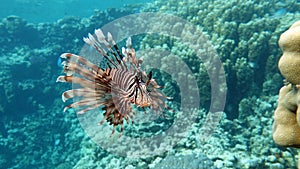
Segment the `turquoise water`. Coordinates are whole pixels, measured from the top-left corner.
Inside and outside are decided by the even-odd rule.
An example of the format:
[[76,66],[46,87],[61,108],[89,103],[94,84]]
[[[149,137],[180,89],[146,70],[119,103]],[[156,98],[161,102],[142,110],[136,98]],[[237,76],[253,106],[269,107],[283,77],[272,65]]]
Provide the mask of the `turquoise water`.
[[68,16],[88,17],[92,15],[95,10],[104,10],[108,8],[118,8],[122,7],[127,4],[133,4],[148,3],[152,0],[118,0],[114,1],[92,0],[85,1],[79,0],[65,0],[67,1],[59,0],[47,0],[49,1],[43,0],[1,0],[1,4],[6,4],[0,6],[0,18],[3,18],[9,15],[17,15],[25,19],[30,22],[36,23],[41,22],[53,22],[63,17]]
[[[257,0],[238,1],[234,0],[182,0],[114,0],[110,1],[56,0],[0,0],[0,161],[0,169],[26,169],[30,168],[79,169],[149,169],[163,168],[174,169],[254,169],[285,168],[296,169],[298,157],[300,153],[298,149],[282,147],[276,144],[272,138],[274,115],[278,99],[278,91],[285,84],[276,64],[283,53],[278,46],[278,40],[281,34],[300,18],[298,1],[282,0],[267,1]],[[102,125],[98,125],[106,111],[98,107],[82,115],[76,115],[77,109],[69,109],[63,113],[64,108],[73,102],[72,98],[63,103],[62,93],[73,88],[78,88],[78,84],[56,82],[57,78],[73,72],[69,71],[68,65],[60,65],[68,59],[60,57],[62,53],[68,52],[81,55],[102,69],[109,70],[109,61],[91,47],[85,45],[82,38],[102,27],[105,37],[110,31],[118,46],[128,48],[120,58],[133,51],[127,39],[130,35],[138,59],[144,58],[140,69],[145,70],[145,74],[135,72],[132,85],[136,87],[133,93],[129,94],[132,108],[136,114],[122,122],[118,121],[115,134],[111,136],[113,130],[112,119],[122,119],[124,114],[111,115]],[[160,90],[171,99],[164,102],[168,105],[161,114],[146,108],[137,107],[138,93],[151,77],[155,79],[158,85],[163,86]],[[82,61],[77,67],[92,74],[98,72]],[[114,49],[106,53],[112,57],[120,54]],[[144,94],[149,96],[155,85],[148,87]],[[121,131],[121,124],[125,124],[122,137],[118,138]],[[108,98],[112,90],[111,85],[105,93]],[[152,95],[152,101],[159,99]]]

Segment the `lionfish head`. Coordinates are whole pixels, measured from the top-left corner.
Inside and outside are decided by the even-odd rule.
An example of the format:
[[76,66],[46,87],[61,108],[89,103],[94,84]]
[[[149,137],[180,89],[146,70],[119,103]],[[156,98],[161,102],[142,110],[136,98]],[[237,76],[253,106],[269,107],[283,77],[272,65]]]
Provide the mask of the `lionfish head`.
[[148,91],[147,90],[147,86],[144,84],[140,84],[138,88],[137,87],[136,97],[135,104],[140,107],[147,107],[151,106],[152,100],[150,96]]

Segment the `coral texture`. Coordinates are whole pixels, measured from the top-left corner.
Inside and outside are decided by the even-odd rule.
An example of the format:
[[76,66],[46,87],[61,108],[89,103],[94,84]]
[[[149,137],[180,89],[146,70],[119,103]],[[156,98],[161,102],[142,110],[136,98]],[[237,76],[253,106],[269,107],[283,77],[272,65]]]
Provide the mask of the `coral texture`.
[[[295,157],[299,154],[300,149],[285,149],[275,145],[272,136],[272,121],[274,109],[277,105],[277,94],[281,86],[282,78],[278,70],[277,63],[280,56],[280,50],[277,45],[278,37],[293,24],[299,16],[300,3],[296,1],[284,0],[265,1],[257,0],[236,1],[211,0],[197,1],[158,0],[143,7],[128,7],[120,9],[96,10],[92,16],[87,18],[75,17],[66,17],[52,23],[45,22],[33,24],[17,16],[9,16],[0,20],[0,71],[0,168],[122,168],[126,169],[143,168],[154,168],[172,157],[200,157],[193,154],[206,155],[211,160],[204,160],[199,162],[212,161],[214,166],[207,163],[204,168],[211,168],[215,167],[225,169],[241,168],[245,169],[262,168],[296,168]],[[178,16],[198,26],[203,30],[215,47],[220,57],[226,72],[228,91],[226,107],[227,116],[222,119],[220,124],[209,141],[202,143],[197,140],[205,117],[204,110],[199,111],[199,116],[194,123],[188,136],[176,145],[168,155],[164,154],[145,159],[133,159],[117,156],[96,144],[92,142],[79,123],[75,113],[62,113],[63,106],[61,102],[60,93],[69,86],[62,84],[55,84],[55,79],[61,72],[61,67],[57,67],[58,57],[62,51],[80,51],[83,44],[82,38],[89,32],[121,17],[136,12],[164,12]],[[178,40],[170,40],[166,37],[154,34],[153,36],[134,37],[139,49],[153,49],[161,48],[181,57],[183,61],[187,63],[196,77],[201,98],[201,108],[209,107],[211,87],[205,64],[195,56],[195,52],[184,45]],[[128,130],[128,135],[134,137],[141,133],[145,136],[162,133],[172,125],[172,120],[152,122],[150,127],[146,125],[137,125]],[[179,90],[174,90],[176,83],[172,81],[168,82],[168,76],[154,72],[154,77],[161,76],[163,81],[167,81],[164,91],[180,101]],[[115,148],[124,151],[129,146],[122,143]],[[181,80],[190,78],[181,73],[177,78]],[[158,67],[167,67],[166,61],[162,61]],[[154,60],[162,58],[149,52]],[[190,163],[194,164],[200,160],[191,158]],[[162,22],[157,22],[156,27],[163,27]],[[276,120],[278,132],[280,128],[280,121]],[[192,33],[190,35],[191,39],[198,36]],[[180,23],[173,27],[180,29]],[[137,25],[141,27],[149,27],[149,25]],[[167,141],[174,141],[170,136]],[[44,21],[44,16],[38,14]],[[33,4],[38,1],[29,1]]]
[[283,54],[280,59],[278,64],[281,74],[285,77],[287,81],[293,84],[300,84],[300,75],[299,77],[300,69],[300,21],[297,21],[285,32],[280,36],[279,43],[280,48],[283,50]]
[[295,147],[300,147],[300,128],[299,124],[300,124],[299,117],[300,119],[299,111],[298,107],[300,103],[300,90],[295,91],[291,86],[291,85],[287,86],[282,87],[279,93],[278,107],[276,108],[274,116],[273,133],[273,138],[276,143],[282,146]]
[[300,79],[299,75],[300,71],[300,49],[299,51],[300,43],[300,22],[297,21],[285,32],[281,35],[279,41],[279,45],[283,52],[278,64],[279,69],[282,74],[286,79],[289,85],[284,86],[280,89],[279,96],[278,105],[275,111],[274,115],[273,134],[273,138],[276,143],[282,146],[293,147],[300,147],[300,116],[299,112],[300,98],[300,94],[299,85]]

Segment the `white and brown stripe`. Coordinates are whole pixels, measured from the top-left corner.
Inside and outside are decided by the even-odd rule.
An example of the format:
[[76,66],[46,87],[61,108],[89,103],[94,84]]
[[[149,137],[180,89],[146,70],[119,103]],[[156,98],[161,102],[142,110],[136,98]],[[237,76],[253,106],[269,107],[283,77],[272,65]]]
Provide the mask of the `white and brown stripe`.
[[88,111],[100,107],[105,110],[104,117],[100,124],[104,123],[105,121],[114,126],[112,133],[113,134],[117,125],[121,126],[121,135],[124,128],[123,123],[125,118],[128,124],[130,120],[134,123],[134,113],[131,107],[131,103],[142,108],[148,107],[159,113],[163,112],[166,107],[165,101],[168,99],[159,89],[160,87],[152,77],[151,71],[148,75],[140,67],[142,60],[136,58],[135,50],[132,47],[130,37],[126,42],[126,49],[122,47],[122,54],[109,32],[106,40],[101,30],[97,29],[95,32],[95,37],[89,33],[89,38],[84,38],[84,41],[88,44],[93,47],[106,59],[108,68],[101,68],[82,57],[71,53],[63,53],[60,57],[66,60],[63,62],[65,75],[57,78],[57,82],[71,82],[80,85],[80,88],[66,91],[62,94],[62,99],[64,102],[74,97],[78,97],[81,99],[69,105],[63,110],[65,111],[70,108],[78,108],[77,114],[83,114]]

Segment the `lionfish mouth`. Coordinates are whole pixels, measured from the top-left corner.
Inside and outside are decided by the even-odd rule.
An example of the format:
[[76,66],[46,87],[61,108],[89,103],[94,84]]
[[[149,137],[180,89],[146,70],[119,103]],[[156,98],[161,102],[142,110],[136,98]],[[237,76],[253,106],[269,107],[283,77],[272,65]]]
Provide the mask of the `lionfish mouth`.
[[[95,49],[106,60],[105,67],[100,67],[85,59],[84,56],[80,56],[70,53],[65,53],[60,56],[64,61],[62,63],[65,75],[57,77],[57,82],[67,82],[80,85],[80,88],[65,91],[62,95],[62,99],[64,102],[72,98],[78,97],[79,100],[65,107],[64,111],[75,107],[78,114],[83,114],[91,110],[101,107],[105,110],[104,117],[99,123],[101,124],[106,121],[113,126],[112,136],[117,126],[121,126],[120,135],[121,136],[124,129],[124,118],[128,123],[130,121],[134,122],[134,113],[131,107],[132,104],[139,107],[152,109],[155,112],[162,113],[167,107],[165,102],[168,98],[158,89],[161,88],[152,77],[152,72],[147,76],[146,71],[141,68],[142,59],[137,59],[135,51],[132,46],[132,45],[130,36],[126,42],[126,49],[124,46],[120,49],[109,32],[106,37],[100,29],[95,30],[95,35],[88,34],[88,37],[83,39],[86,43]],[[142,87],[141,81],[147,81],[147,85]],[[151,88],[150,92],[146,91]],[[151,102],[143,102],[146,100]]]
[[144,107],[150,107],[151,105],[151,103],[143,103],[138,106],[143,108]]

